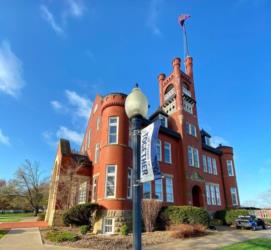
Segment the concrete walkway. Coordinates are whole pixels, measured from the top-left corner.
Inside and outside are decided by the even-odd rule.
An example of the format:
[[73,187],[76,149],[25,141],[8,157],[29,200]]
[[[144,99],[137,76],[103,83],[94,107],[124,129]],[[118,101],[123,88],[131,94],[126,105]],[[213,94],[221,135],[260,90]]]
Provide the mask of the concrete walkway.
[[183,249],[187,250],[191,249],[196,250],[205,250],[216,249],[228,245],[240,242],[247,240],[258,238],[271,238],[271,227],[266,230],[253,231],[249,230],[233,230],[217,231],[206,236],[202,237],[188,239],[182,240],[173,240],[168,243],[156,245],[157,246],[144,247],[144,250],[165,250],[169,249],[172,250]]
[[83,249],[77,248],[61,247],[53,245],[43,245],[42,242],[39,230],[38,228],[21,228],[19,229],[14,229],[10,230],[8,234],[3,237],[0,241],[0,250],[55,250],[81,250]]

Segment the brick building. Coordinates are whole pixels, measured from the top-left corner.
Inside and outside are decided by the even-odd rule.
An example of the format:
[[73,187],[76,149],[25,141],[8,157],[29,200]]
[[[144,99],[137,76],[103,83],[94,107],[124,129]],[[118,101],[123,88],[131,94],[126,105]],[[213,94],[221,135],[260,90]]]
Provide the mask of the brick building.
[[[169,75],[161,74],[157,77],[160,96],[160,106],[155,113],[143,121],[142,128],[157,119],[161,119],[162,125],[159,132],[159,142],[157,143],[158,157],[163,179],[145,183],[142,187],[143,199],[159,199],[166,205],[192,205],[206,208],[210,212],[239,206],[239,198],[234,164],[232,147],[226,146],[212,147],[210,142],[211,136],[205,131],[199,129],[193,74],[193,62],[191,57],[185,57],[185,71],[180,69],[181,59],[175,58],[172,62],[172,71]],[[126,95],[121,93],[111,93],[105,96],[96,96],[88,122],[80,153],[72,152],[68,140],[60,140],[53,171],[46,220],[51,224],[59,224],[59,215],[65,209],[78,203],[91,202],[96,202],[104,207],[102,217],[95,223],[95,232],[110,233],[117,232],[122,224],[131,222],[132,196],[132,151],[129,138],[129,121],[125,113],[124,106]]]

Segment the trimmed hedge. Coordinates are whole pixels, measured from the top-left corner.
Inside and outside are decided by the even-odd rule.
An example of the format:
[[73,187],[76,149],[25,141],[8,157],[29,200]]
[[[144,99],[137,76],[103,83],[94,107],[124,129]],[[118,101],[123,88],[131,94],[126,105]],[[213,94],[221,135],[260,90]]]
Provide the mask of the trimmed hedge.
[[57,242],[72,241],[72,242],[78,240],[78,236],[75,234],[71,232],[65,231],[56,231],[52,230],[54,231],[50,231],[46,234],[46,238],[51,241],[53,242]]
[[164,221],[167,226],[181,224],[199,224],[203,225],[208,226],[210,221],[208,212],[205,209],[197,207],[189,206],[170,206],[168,207],[163,209],[163,210],[160,215],[161,219]]
[[244,209],[230,209],[232,210],[227,210],[225,216],[225,220],[227,225],[231,225],[235,223],[235,221],[238,217],[239,216],[243,215],[244,216],[249,215],[249,211]]
[[88,203],[84,204],[80,204],[73,207],[64,213],[62,218],[65,225],[74,225],[78,226],[85,225],[91,226],[94,213],[99,210],[99,205],[97,204]]

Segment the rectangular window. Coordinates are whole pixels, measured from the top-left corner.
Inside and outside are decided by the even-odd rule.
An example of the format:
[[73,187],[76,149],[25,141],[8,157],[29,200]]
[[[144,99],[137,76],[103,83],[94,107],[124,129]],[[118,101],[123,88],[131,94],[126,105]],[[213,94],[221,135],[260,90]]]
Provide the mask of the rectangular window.
[[207,183],[205,184],[206,192],[206,196],[207,204],[210,205],[216,205],[220,206],[221,204],[221,199],[220,195],[219,184]]
[[95,154],[94,163],[97,163],[99,160],[100,148],[100,144],[96,144],[95,147]]
[[185,111],[191,114],[193,114],[193,104],[189,103],[188,101],[184,100],[183,103],[183,107]]
[[89,128],[87,135],[87,149],[89,149],[91,141],[91,131],[92,133],[91,128]]
[[155,199],[162,201],[163,201],[163,192],[162,179],[158,179],[156,180],[155,181]]
[[130,199],[132,198],[132,169],[130,168],[128,168],[128,173],[127,188],[127,198]]
[[219,174],[217,172],[217,168],[216,159],[214,158],[212,158],[213,174],[215,175]]
[[105,194],[106,198],[113,198],[115,197],[116,187],[116,166],[114,165],[108,165],[106,171],[106,185]]
[[168,127],[168,121],[167,117],[166,117],[163,115],[159,114],[159,118],[161,122],[161,126]]
[[114,219],[112,218],[104,218],[103,229],[104,234],[110,234],[114,233]]
[[99,116],[96,121],[96,130],[98,131],[100,129],[100,125],[101,117]]
[[87,199],[87,181],[83,181],[85,182],[80,183],[79,187],[79,191],[78,202],[79,204],[86,203]]
[[158,161],[162,161],[162,153],[161,140],[158,139],[157,142],[156,146],[157,154],[157,159]]
[[193,153],[193,148],[190,146],[188,146],[188,158],[189,166],[194,166]]
[[165,163],[169,163],[170,164],[172,163],[171,154],[171,144],[167,142],[165,142],[164,145],[164,151]]
[[227,160],[226,164],[227,163],[228,176],[229,175],[230,176],[234,176],[233,165],[233,164],[232,160]]
[[186,121],[185,126],[186,133],[195,137],[197,137],[197,132],[196,127],[195,125],[188,122],[187,123]]
[[166,201],[168,202],[172,202],[174,201],[173,192],[173,181],[172,177],[166,176]]
[[211,141],[209,137],[205,136],[205,143],[206,145],[211,146]]
[[216,198],[217,204],[217,205],[221,205],[221,201],[220,194],[219,185],[215,185]]
[[188,160],[189,166],[191,166],[199,168],[200,166],[199,160],[199,156],[198,149],[196,148],[194,148],[190,146],[188,146]]
[[94,176],[96,177],[93,177],[92,190],[92,201],[97,201],[97,188],[98,184],[97,186],[98,182],[98,176]]
[[206,172],[207,174],[208,170],[207,165],[207,160],[206,155],[201,156],[203,157],[203,166],[204,172]]
[[211,157],[208,156],[207,159],[208,173],[211,174],[212,174],[212,161]]
[[230,191],[231,191],[232,204],[233,206],[237,206],[238,204],[238,200],[237,191],[236,187],[231,187]]
[[216,205],[216,200],[215,189],[214,185],[210,185],[211,198],[212,204],[212,205]]
[[118,142],[118,130],[119,118],[117,117],[109,117],[109,132],[108,143],[111,144],[117,144]]
[[205,188],[206,186],[206,192],[207,204],[210,205],[211,205],[211,199],[210,192],[210,188],[209,184],[206,184]]
[[143,199],[151,199],[151,182],[145,182],[143,185]]

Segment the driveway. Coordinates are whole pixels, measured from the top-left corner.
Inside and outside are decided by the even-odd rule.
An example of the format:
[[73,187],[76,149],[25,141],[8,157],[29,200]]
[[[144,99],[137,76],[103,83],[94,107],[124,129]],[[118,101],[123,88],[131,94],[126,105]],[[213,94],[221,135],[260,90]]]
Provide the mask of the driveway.
[[231,229],[223,230],[223,227],[222,230],[213,232],[209,235],[202,237],[188,239],[182,240],[174,240],[168,243],[157,245],[155,246],[145,247],[144,250],[164,250],[168,249],[172,250],[176,249],[182,249],[205,250],[214,249],[235,243],[257,238],[271,238],[271,227],[266,230],[250,231],[252,230],[239,230]]

